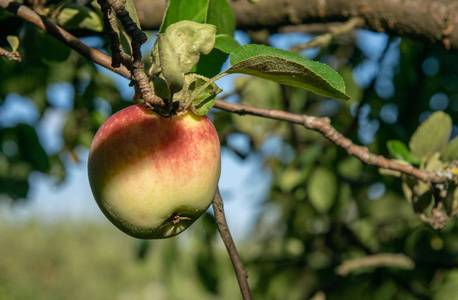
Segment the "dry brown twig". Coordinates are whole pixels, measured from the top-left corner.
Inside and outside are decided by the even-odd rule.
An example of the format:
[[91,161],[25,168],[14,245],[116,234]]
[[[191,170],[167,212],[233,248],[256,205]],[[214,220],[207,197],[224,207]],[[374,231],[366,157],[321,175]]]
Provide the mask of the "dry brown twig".
[[364,24],[364,18],[354,17],[343,23],[335,24],[333,26],[329,26],[328,32],[322,34],[317,36],[311,40],[303,44],[300,44],[291,48],[290,51],[297,53],[303,50],[311,48],[321,47],[325,47],[329,45],[336,37],[341,35],[346,34],[352,31],[356,28],[362,27]]
[[0,56],[3,56],[10,60],[21,61],[22,59],[19,53],[20,52],[14,51],[7,51],[7,50],[0,47]]
[[403,269],[410,270],[414,269],[415,263],[411,258],[403,254],[383,253],[377,253],[379,254],[368,255],[363,257],[352,259],[347,260],[337,267],[335,271],[338,274],[342,276],[346,276],[350,273],[365,268],[391,267]]
[[236,247],[229,230],[224,213],[223,202],[218,188],[216,194],[212,204],[218,229],[231,259],[236,275],[242,295],[243,299],[246,300],[252,299],[250,290],[247,279],[248,277],[247,273],[239,256]]
[[[165,106],[164,100],[154,94],[150,85],[148,76],[144,70],[144,65],[142,60],[141,45],[147,41],[147,37],[145,33],[141,31],[137,24],[133,21],[121,0],[97,0],[102,9],[103,15],[104,27],[109,36],[112,53],[112,66],[119,66],[121,63],[130,69],[134,83],[139,89],[146,104],[151,108],[156,108]],[[116,16],[120,21],[122,25],[131,39],[131,43],[133,60],[122,52],[116,20],[112,13],[115,12]]]

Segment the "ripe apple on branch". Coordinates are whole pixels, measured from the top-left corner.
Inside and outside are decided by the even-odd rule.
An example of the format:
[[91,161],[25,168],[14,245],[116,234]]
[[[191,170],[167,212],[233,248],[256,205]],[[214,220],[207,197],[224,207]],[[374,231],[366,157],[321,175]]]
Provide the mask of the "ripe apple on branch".
[[[216,40],[216,26],[188,21],[181,21],[168,26],[164,33],[159,34],[151,53],[152,65],[149,71],[150,83],[153,93],[164,101],[165,107],[151,107],[148,102],[131,106],[111,116],[98,131],[91,146],[88,163],[89,179],[95,200],[103,212],[112,223],[127,234],[139,238],[166,238],[180,233],[204,213],[214,198],[220,174],[220,147],[217,132],[209,119],[204,116],[214,104],[216,96],[221,90],[214,81],[230,73],[242,73],[308,89],[324,95],[346,99],[345,86],[341,77],[333,70],[327,66],[279,49],[258,45],[249,45],[238,47],[238,43]],[[225,51],[231,54],[231,67],[211,79],[191,72],[202,54],[208,54],[215,47],[215,43],[223,43]]]

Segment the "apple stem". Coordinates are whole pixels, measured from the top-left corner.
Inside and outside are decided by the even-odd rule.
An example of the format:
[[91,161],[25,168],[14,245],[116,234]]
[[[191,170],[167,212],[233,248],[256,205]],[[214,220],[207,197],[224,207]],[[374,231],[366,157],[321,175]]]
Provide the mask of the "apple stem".
[[224,212],[224,205],[218,188],[215,195],[214,199],[212,203],[213,208],[218,229],[222,239],[226,247],[233,265],[236,275],[243,299],[246,300],[251,300],[252,298],[250,288],[248,284],[248,275],[244,267],[237,250],[234,242],[230,233],[226,220]]

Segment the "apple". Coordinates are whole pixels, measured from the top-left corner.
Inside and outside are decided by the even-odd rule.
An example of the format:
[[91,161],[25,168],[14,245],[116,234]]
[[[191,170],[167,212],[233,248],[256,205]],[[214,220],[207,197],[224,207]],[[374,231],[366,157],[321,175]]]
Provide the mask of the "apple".
[[219,138],[212,122],[205,116],[199,116],[189,111],[184,111],[170,118],[165,118],[146,108],[145,104],[137,104],[128,107],[112,115],[98,130],[91,145],[88,160],[88,176],[93,195],[100,209],[111,222],[122,231],[134,237],[145,239],[167,238],[177,235],[187,228],[207,210],[213,200],[219,179],[221,166],[221,154]]

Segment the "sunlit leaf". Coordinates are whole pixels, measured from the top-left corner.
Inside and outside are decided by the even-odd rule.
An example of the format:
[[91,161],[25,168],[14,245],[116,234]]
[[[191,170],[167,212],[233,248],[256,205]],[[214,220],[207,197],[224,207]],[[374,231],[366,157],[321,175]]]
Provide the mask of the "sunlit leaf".
[[141,25],[138,17],[136,9],[133,3],[133,0],[123,0],[125,1],[124,6],[125,4],[125,8],[129,13],[129,15],[132,19],[137,25],[139,29],[141,29]]
[[417,129],[412,136],[409,143],[409,146],[411,153],[419,158],[427,157],[435,152],[441,152],[447,143],[451,133],[452,125],[452,121],[449,115],[443,112],[439,111],[429,116],[429,118],[422,123]]
[[323,167],[319,167],[313,174],[309,183],[309,196],[311,203],[318,212],[323,213],[327,213],[334,203],[336,198],[337,190],[337,180],[335,174],[331,171]]
[[169,0],[164,17],[163,21],[159,30],[159,33],[164,33],[167,28],[172,24],[184,20],[188,20],[193,21],[199,23],[204,23],[206,18],[208,6],[208,0]]
[[10,35],[6,37],[9,44],[12,49],[13,52],[18,50],[20,43],[19,38],[16,36]]
[[175,93],[181,90],[183,86],[184,82],[184,74],[180,66],[180,62],[179,57],[175,51],[169,39],[163,34],[159,34],[157,38],[158,40],[158,52],[162,73],[168,86],[171,93]]
[[103,32],[103,27],[102,22],[99,16],[96,12],[85,6],[78,5],[74,4],[68,4],[60,11],[57,17],[57,23],[61,26],[66,29],[84,29],[91,30],[97,32]]
[[420,159],[411,153],[407,147],[404,143],[398,140],[391,140],[387,142],[387,147],[390,153],[394,158],[399,160],[403,160],[412,164],[418,164],[420,163]]
[[331,97],[340,98],[346,100],[350,98],[345,94],[345,84],[341,76],[335,71],[326,65],[318,62],[309,60],[290,52],[262,45],[249,44],[237,48],[231,55],[230,59],[231,67],[225,72],[230,73],[241,73],[263,78],[283,84],[304,88],[319,94]]
[[226,0],[209,0],[208,5],[207,14],[205,23],[211,24],[215,25],[218,29],[218,34],[226,34],[230,36],[233,36],[235,29],[235,18],[232,9]]
[[231,36],[224,34],[217,34],[216,37],[214,47],[215,48],[227,54],[229,54],[235,50],[236,48],[240,47],[240,44]]
[[197,114],[201,115],[205,115],[208,111],[214,104],[216,99],[216,95],[221,92],[221,89],[213,82],[202,90],[202,89],[207,83],[209,79],[203,76],[196,74],[192,73],[185,76],[185,82],[183,90],[175,95],[177,101],[181,101],[185,102],[189,99],[194,99],[191,105],[191,109]]
[[458,160],[458,137],[456,137],[446,145],[443,150],[441,154],[442,159],[447,162],[455,160]]

